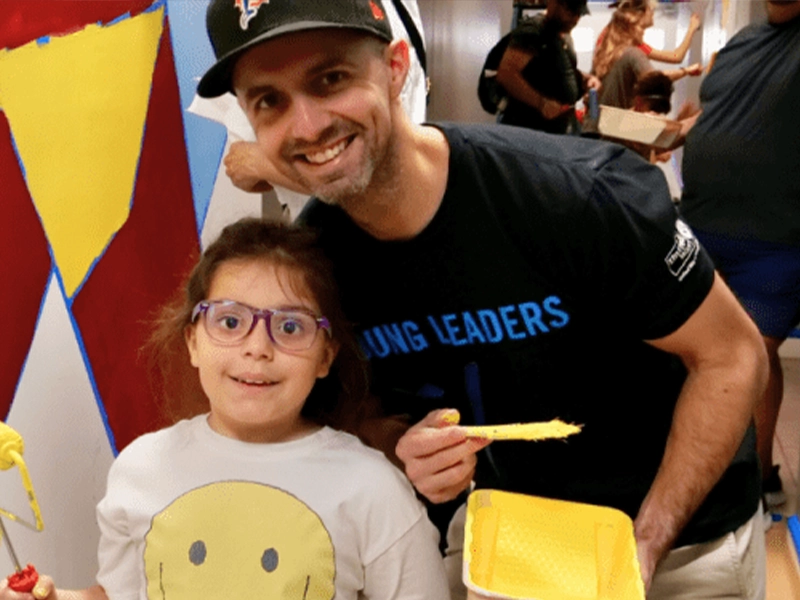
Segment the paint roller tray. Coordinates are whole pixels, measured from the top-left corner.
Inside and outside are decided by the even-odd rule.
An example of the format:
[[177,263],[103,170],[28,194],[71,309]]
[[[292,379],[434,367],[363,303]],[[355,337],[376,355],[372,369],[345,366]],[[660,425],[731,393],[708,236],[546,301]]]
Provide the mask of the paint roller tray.
[[645,596],[638,563],[631,519],[621,511],[606,507],[550,499],[495,490],[483,489],[470,494],[467,505],[463,575],[464,583],[474,592],[493,598],[553,600],[644,600]]

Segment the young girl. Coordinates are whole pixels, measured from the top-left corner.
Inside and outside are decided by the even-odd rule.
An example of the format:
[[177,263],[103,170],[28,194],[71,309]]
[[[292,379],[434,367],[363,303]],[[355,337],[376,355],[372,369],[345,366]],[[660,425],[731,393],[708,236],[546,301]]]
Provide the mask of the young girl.
[[101,530],[97,585],[81,591],[54,590],[51,579],[43,575],[32,595],[13,592],[0,583],[0,600],[43,598],[186,600],[254,597],[275,600],[423,599],[442,600],[449,597],[435,531],[406,478],[378,452],[364,446],[354,437],[330,426],[346,426],[358,412],[367,385],[357,346],[345,323],[329,264],[317,248],[312,232],[247,218],[225,228],[218,240],[209,246],[190,276],[183,301],[167,311],[154,337],[157,361],[169,367],[179,357],[194,367],[203,395],[191,395],[176,369],[167,369],[165,387],[182,390],[183,400],[172,405],[173,413],[193,416],[163,430],[141,436],[121,452],[110,470],[107,493],[96,509]]

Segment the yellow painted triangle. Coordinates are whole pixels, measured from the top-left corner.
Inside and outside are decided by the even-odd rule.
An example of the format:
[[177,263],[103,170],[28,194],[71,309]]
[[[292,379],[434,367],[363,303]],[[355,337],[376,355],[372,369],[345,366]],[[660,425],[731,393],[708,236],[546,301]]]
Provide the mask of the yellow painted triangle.
[[124,224],[129,215],[156,57],[163,24],[163,7],[107,26],[92,25],[74,34],[52,38],[42,45],[35,42],[13,50],[0,52],[0,96],[24,170],[28,187],[40,217],[68,296],[72,296],[114,235]]

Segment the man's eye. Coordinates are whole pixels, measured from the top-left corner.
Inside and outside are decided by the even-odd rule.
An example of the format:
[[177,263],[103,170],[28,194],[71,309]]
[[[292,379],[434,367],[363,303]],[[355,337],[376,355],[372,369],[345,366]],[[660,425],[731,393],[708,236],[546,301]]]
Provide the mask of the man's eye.
[[345,73],[338,71],[335,71],[324,74],[321,79],[321,83],[325,86],[331,86],[335,85],[339,83],[345,79]]
[[276,107],[280,102],[280,98],[278,94],[266,94],[258,100],[257,107],[260,109],[271,109]]

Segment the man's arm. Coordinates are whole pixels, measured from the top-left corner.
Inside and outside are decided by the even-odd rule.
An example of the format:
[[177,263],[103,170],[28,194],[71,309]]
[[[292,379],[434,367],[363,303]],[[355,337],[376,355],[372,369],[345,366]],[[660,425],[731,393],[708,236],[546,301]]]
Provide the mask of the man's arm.
[[758,330],[719,276],[715,275],[713,287],[701,306],[677,331],[661,339],[649,341],[654,347],[680,356],[688,371],[673,417],[673,421],[660,468],[634,522],[643,579],[648,587],[658,563],[671,548],[678,535],[731,462],[752,419],[754,403],[764,390],[768,369],[765,349]]
[[265,192],[272,189],[272,185],[267,181],[269,166],[259,149],[258,144],[254,142],[237,141],[231,144],[228,154],[224,158],[224,164],[226,168],[226,173],[236,187],[247,192]]
[[553,99],[543,95],[529,84],[522,75],[523,70],[534,56],[531,52],[509,45],[502,58],[497,73],[497,81],[506,91],[513,98],[528,105],[539,112],[545,119],[553,119],[570,110],[571,106],[563,104]]
[[702,65],[698,63],[694,63],[694,64],[676,69],[669,69],[661,71],[674,82],[688,76],[699,76],[703,74],[703,69]]

